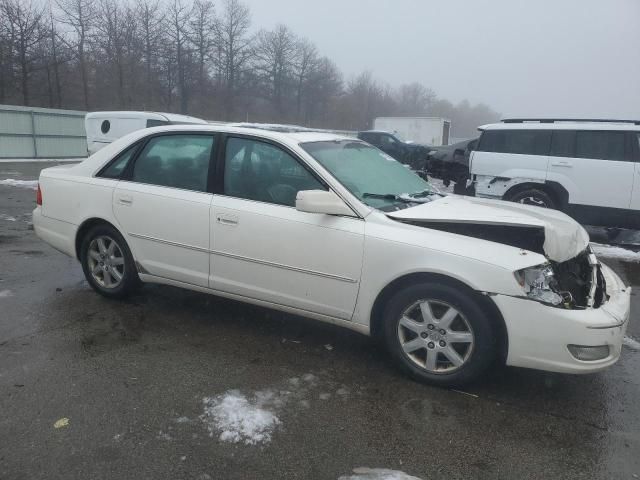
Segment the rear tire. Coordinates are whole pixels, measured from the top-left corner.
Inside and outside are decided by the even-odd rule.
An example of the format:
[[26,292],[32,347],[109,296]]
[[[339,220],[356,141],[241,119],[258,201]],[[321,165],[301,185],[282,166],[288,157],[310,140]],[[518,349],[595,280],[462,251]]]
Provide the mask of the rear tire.
[[106,224],[92,227],[82,240],[80,252],[80,259],[86,280],[95,291],[108,298],[123,298],[129,295],[139,286],[140,282],[132,255],[122,235],[114,228]]
[[542,189],[534,188],[527,188],[510,195],[506,200],[527,205],[537,206],[545,208],[556,209],[557,207],[556,203],[552,196]]
[[485,311],[473,297],[474,292],[440,283],[425,282],[410,286],[395,293],[388,302],[383,312],[385,344],[396,364],[402,371],[420,382],[449,387],[462,385],[479,379],[496,358],[497,350],[497,332]]

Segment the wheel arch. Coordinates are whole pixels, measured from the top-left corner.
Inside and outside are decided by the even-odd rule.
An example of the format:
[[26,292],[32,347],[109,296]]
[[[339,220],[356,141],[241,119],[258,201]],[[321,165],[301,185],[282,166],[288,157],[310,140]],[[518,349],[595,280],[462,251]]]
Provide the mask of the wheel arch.
[[504,194],[502,198],[509,201],[514,195],[530,188],[541,190],[550,195],[558,207],[558,210],[564,211],[568,205],[569,193],[560,183],[552,181],[545,181],[544,183],[528,182],[519,183],[509,188]]
[[84,237],[90,230],[92,228],[98,225],[105,225],[109,226],[113,228],[117,231],[125,238],[119,228],[111,222],[102,218],[97,217],[93,217],[85,220],[81,223],[77,230],[75,238],[75,249],[76,257],[80,262],[80,251],[82,243]]
[[370,335],[377,340],[381,339],[384,331],[383,322],[383,312],[387,303],[395,293],[405,286],[421,282],[429,282],[443,284],[466,291],[474,298],[487,313],[498,334],[497,344],[500,361],[505,363],[508,353],[508,331],[502,314],[490,296],[480,293],[458,279],[442,274],[426,272],[417,272],[398,277],[385,286],[378,294],[373,304],[370,319]]

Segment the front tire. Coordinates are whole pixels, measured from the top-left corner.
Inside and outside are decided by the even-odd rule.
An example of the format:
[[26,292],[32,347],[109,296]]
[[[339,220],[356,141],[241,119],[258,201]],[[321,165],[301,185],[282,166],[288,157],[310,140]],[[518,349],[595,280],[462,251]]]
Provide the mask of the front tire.
[[92,227],[82,240],[80,258],[86,280],[93,289],[102,295],[109,298],[124,298],[133,292],[140,282],[132,255],[125,240],[116,229],[108,225],[104,224]]
[[475,293],[469,290],[438,283],[419,283],[398,291],[389,301],[384,311],[385,343],[396,364],[406,373],[415,379],[424,383],[450,387],[462,385],[478,379],[495,359],[497,351],[496,332],[488,316],[474,297]]

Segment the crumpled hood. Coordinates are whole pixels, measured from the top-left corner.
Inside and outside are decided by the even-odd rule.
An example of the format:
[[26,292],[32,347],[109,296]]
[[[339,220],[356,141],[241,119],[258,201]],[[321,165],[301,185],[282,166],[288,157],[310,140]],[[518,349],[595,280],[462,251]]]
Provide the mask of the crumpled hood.
[[543,248],[545,255],[551,260],[558,262],[563,262],[573,258],[586,249],[589,243],[588,232],[573,219],[561,212],[554,210],[508,202],[455,195],[450,195],[434,201],[394,212],[386,213],[390,218],[418,223],[450,223],[486,225],[499,225],[519,227],[536,227],[543,228],[545,237]]

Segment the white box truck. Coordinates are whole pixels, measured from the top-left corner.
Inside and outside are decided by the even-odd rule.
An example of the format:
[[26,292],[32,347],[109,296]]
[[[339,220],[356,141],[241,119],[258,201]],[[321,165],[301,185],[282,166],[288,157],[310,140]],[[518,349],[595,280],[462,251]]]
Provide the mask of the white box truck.
[[395,134],[403,140],[426,145],[439,146],[448,145],[451,126],[451,121],[440,117],[379,117],[374,120],[374,130],[380,131],[384,131]]

